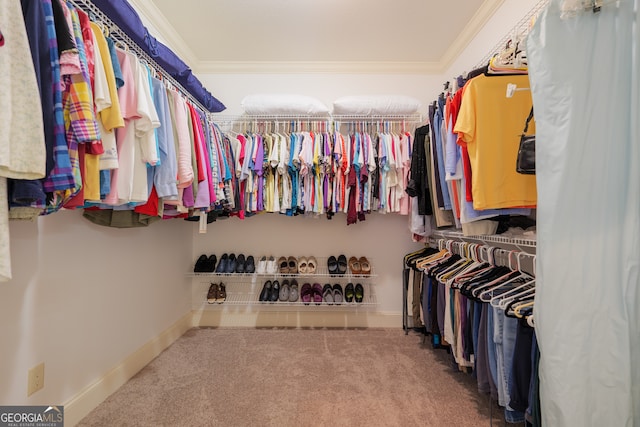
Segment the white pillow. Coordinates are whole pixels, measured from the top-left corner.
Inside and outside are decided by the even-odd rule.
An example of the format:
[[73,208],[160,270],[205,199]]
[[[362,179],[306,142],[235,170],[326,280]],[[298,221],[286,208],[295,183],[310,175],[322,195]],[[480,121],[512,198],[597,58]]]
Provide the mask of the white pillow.
[[251,115],[307,115],[312,116],[329,115],[329,108],[316,98],[301,95],[287,94],[256,94],[246,96],[241,103],[242,107],[246,114]]
[[420,101],[414,98],[406,96],[390,96],[348,96],[340,98],[334,101],[333,106],[333,114],[338,115],[361,115],[365,116],[372,115],[407,115],[416,113],[421,106]]

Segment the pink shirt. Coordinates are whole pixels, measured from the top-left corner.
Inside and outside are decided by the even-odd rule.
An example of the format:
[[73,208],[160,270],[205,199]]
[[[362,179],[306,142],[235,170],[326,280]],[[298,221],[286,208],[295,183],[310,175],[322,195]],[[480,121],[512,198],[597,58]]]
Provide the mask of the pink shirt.
[[188,118],[187,119],[186,105],[184,101],[177,92],[171,91],[175,108],[175,127],[177,132],[178,138],[178,188],[185,188],[192,185],[194,178],[194,173],[192,165],[191,152],[191,140],[187,122]]

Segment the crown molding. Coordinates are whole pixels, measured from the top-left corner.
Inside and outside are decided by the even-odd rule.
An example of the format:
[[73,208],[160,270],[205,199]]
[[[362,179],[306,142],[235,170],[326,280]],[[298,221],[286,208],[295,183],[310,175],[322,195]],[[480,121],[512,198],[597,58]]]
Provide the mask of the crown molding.
[[439,62],[392,62],[358,61],[352,62],[342,61],[214,61],[201,61],[194,71],[200,74],[315,74],[331,73],[340,74],[429,74],[444,72]]
[[188,45],[161,11],[157,7],[153,1],[145,0],[129,0],[141,17],[148,22],[163,40],[163,42],[172,48],[191,69],[196,68],[199,62],[198,57],[194,51]]
[[439,62],[442,73],[446,72],[460,54],[476,36],[480,31],[494,15],[498,9],[506,0],[485,0],[478,10],[469,21],[463,30],[449,47]]

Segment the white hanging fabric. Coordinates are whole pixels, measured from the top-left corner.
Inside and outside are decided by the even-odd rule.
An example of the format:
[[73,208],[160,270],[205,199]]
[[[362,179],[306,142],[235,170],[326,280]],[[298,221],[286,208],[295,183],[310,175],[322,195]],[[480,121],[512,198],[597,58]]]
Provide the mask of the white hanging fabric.
[[562,17],[562,0],[553,0],[537,21],[528,39],[527,46],[536,122],[536,159],[538,194],[538,229],[537,286],[534,315],[541,354],[539,371],[542,420],[544,426],[640,426],[640,120],[639,113],[640,45],[638,0],[624,0],[604,4],[599,12],[588,10],[571,17]]

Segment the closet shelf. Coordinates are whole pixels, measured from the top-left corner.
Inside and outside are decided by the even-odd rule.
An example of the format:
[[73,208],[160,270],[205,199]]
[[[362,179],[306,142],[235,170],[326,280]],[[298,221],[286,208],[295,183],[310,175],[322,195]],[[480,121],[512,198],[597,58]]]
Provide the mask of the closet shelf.
[[186,277],[220,277],[241,278],[252,278],[257,275],[254,273],[227,273],[205,272],[199,272],[195,273],[188,273]]
[[265,273],[253,273],[249,274],[241,273],[201,273],[188,273],[186,277],[213,278],[219,278],[221,277],[241,279],[250,279],[246,281],[277,279],[307,279],[312,280],[315,278],[321,279],[328,278],[339,280],[349,279],[358,280],[365,280],[377,277],[377,274],[361,275],[362,274],[355,275],[350,273],[342,275],[331,275],[327,272],[322,272],[310,274]]
[[325,278],[332,278],[337,280],[348,279],[355,279],[364,280],[377,277],[377,275],[375,274],[364,275],[360,274],[355,275],[349,273],[341,275],[331,275],[326,271],[321,271],[316,273],[310,274],[288,274],[284,273],[266,274],[255,274],[258,278],[262,279],[277,278],[275,279],[282,278],[286,279],[289,278],[304,279]]
[[497,235],[481,235],[465,236],[461,231],[447,230],[437,230],[432,233],[432,237],[438,239],[436,238],[454,239],[464,241],[479,241],[485,243],[494,243],[517,246],[518,247],[523,247],[536,248],[536,239],[523,237],[514,237],[514,238]]
[[365,295],[361,303],[352,302],[350,303],[344,302],[338,305],[334,304],[328,304],[323,301],[321,304],[310,303],[306,304],[301,301],[293,302],[262,302],[258,301],[258,295],[249,292],[245,293],[227,293],[227,299],[221,303],[210,304],[203,298],[203,307],[206,309],[221,309],[227,306],[250,306],[262,309],[275,310],[284,310],[291,309],[296,311],[304,309],[337,310],[352,310],[360,308],[370,308],[378,305],[375,294],[371,292]]

